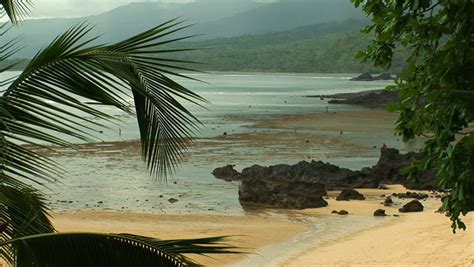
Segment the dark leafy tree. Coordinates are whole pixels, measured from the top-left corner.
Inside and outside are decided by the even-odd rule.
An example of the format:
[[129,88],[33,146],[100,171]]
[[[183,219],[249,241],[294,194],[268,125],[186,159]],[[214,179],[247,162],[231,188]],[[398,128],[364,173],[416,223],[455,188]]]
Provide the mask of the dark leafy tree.
[[374,35],[372,45],[360,56],[372,61],[378,66],[390,67],[394,50],[397,45],[409,48],[410,54],[407,60],[408,66],[391,90],[398,90],[400,102],[391,108],[400,114],[396,123],[396,131],[406,141],[420,136],[426,139],[423,151],[427,157],[423,160],[415,161],[409,171],[409,178],[416,179],[421,170],[434,167],[438,170],[436,184],[441,189],[447,191],[448,195],[444,197],[442,209],[451,219],[453,231],[457,229],[466,229],[466,225],[462,222],[461,217],[474,209],[474,130],[473,126],[474,110],[474,2],[470,0],[383,0],[351,0],[357,7],[362,6],[363,10],[372,18],[372,24],[366,28],[364,32],[370,32]]

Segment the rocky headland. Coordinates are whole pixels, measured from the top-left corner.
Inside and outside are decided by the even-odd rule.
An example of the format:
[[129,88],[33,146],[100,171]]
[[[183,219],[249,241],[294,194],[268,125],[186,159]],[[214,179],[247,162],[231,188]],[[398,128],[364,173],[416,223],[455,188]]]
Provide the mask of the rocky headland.
[[373,75],[369,73],[363,73],[358,76],[351,79],[353,81],[367,81],[386,80],[392,80],[395,78],[389,73],[382,73],[378,75]]
[[[396,149],[390,148],[382,148],[380,158],[376,165],[355,171],[320,161],[303,161],[293,165],[281,164],[267,167],[258,165],[245,168],[240,172],[236,171],[231,165],[217,169],[213,172],[217,178],[227,180],[241,180],[239,191],[239,201],[243,206],[254,205],[260,205],[281,208],[290,208],[299,209],[323,207],[328,204],[324,199],[328,190],[347,190],[341,195],[341,199],[363,199],[363,196],[359,196],[350,189],[359,188],[381,188],[388,184],[400,184],[411,190],[434,190],[434,186],[430,184],[435,178],[434,169],[421,174],[420,184],[408,180],[406,175],[402,174],[400,170],[410,165],[412,159],[421,159],[421,155],[413,152],[402,154]],[[399,196],[420,199],[426,196],[408,194]]]
[[366,91],[354,93],[344,93],[329,95],[317,95],[307,96],[310,97],[326,98],[331,99],[327,102],[330,104],[338,104],[357,105],[369,108],[385,108],[388,104],[392,104],[398,102],[397,92],[383,89],[383,90]]

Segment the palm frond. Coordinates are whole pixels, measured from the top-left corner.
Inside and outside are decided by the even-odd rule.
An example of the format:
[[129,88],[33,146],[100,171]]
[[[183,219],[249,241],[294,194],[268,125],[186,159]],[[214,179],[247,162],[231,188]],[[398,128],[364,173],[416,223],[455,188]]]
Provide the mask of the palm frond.
[[[167,77],[166,74],[183,75],[173,72],[185,69],[179,66],[180,62],[151,56],[141,56],[151,50],[160,51],[162,45],[181,40],[182,38],[160,40],[182,28],[180,23],[172,20],[117,44],[87,47],[97,38],[85,38],[92,28],[85,23],[75,26],[57,37],[51,44],[36,55],[23,72],[8,88],[0,100],[5,114],[0,132],[5,138],[7,147],[13,148],[12,143],[20,141],[32,144],[47,143],[62,146],[73,146],[73,142],[57,136],[67,136],[88,142],[95,140],[95,135],[104,124],[99,121],[88,119],[88,115],[106,122],[115,119],[98,109],[96,105],[110,105],[132,115],[127,99],[133,96],[141,137],[144,158],[152,174],[163,177],[174,171],[184,152],[191,142],[191,136],[198,128],[199,122],[177,99],[181,99],[199,105],[204,99]],[[43,158],[43,165],[29,164],[31,159],[38,160],[38,155],[32,155],[30,151],[15,151],[25,159],[24,174],[48,180],[57,179],[56,168]],[[162,48],[163,52],[172,53],[178,51]],[[6,166],[16,170],[18,166]]]
[[30,12],[30,8],[32,4],[31,0],[0,0],[1,9],[3,9],[2,11],[6,13],[11,21],[16,24],[18,21],[23,19],[27,17]]
[[28,266],[46,266],[50,267],[61,266],[81,267],[88,266],[114,266],[118,267],[125,266],[179,266],[196,265],[193,261],[183,256],[183,253],[211,254],[218,253],[238,253],[231,251],[232,247],[220,244],[226,237],[220,237],[203,239],[175,240],[166,241],[147,237],[124,234],[73,233],[58,233],[54,234],[47,234],[18,238],[0,244],[0,246],[10,245],[14,247],[17,255],[15,264],[19,267]]
[[[25,236],[34,235],[42,233],[51,233],[55,231],[48,217],[48,210],[42,196],[39,192],[27,187],[19,190],[9,186],[0,185],[0,223],[3,227],[0,233],[0,240],[9,240]],[[14,243],[0,247],[0,256],[4,259],[11,263],[14,261],[14,257],[12,245],[14,249]]]

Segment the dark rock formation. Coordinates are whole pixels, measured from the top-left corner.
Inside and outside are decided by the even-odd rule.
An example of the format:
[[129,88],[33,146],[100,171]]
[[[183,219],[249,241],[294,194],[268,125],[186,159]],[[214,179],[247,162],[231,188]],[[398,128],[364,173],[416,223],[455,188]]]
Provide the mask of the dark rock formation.
[[167,200],[169,201],[168,202],[172,203],[173,204],[179,201],[177,200],[179,199],[171,198]]
[[328,103],[333,104],[341,104],[358,105],[370,108],[384,108],[387,104],[396,103],[398,100],[396,92],[384,90],[379,91],[374,91],[362,93],[357,93],[353,95],[347,94],[345,98],[339,99],[333,99],[328,101]]
[[239,200],[242,206],[249,206],[258,205],[275,207],[280,208],[284,208],[299,209],[323,207],[327,206],[327,202],[322,197],[326,195],[325,186],[319,183],[312,183],[301,181],[282,181],[254,178],[244,178],[239,189]]
[[387,216],[387,213],[386,215],[385,210],[381,209],[377,209],[374,213],[373,215],[376,216]]
[[351,79],[353,81],[366,81],[385,80],[393,80],[392,75],[389,73],[381,73],[380,75],[376,76],[372,76],[372,75],[368,73],[364,73],[360,75]]
[[336,210],[332,210],[332,212],[330,213],[334,214],[338,214],[338,211]]
[[417,200],[413,200],[405,204],[401,209],[400,207],[399,212],[419,212],[423,211],[424,208],[422,204]]
[[288,182],[292,181],[297,182],[320,183],[326,185],[326,190],[336,190],[346,188],[351,188],[355,187],[362,188],[376,188],[379,184],[366,178],[361,172],[338,167],[338,166],[318,161],[313,161],[309,162],[303,161],[293,165],[288,165],[284,164],[267,167],[264,167],[257,165],[247,168],[242,171],[242,176],[246,178],[253,178],[264,179],[272,181]]
[[393,203],[393,201],[390,196],[385,199],[383,204],[385,205],[383,206],[391,206]]
[[[326,196],[326,190],[339,190],[347,188],[376,188],[384,184],[401,184],[410,189],[434,189],[429,183],[435,179],[434,171],[426,172],[421,178],[421,184],[416,184],[408,181],[405,175],[401,174],[400,170],[410,165],[412,159],[421,158],[419,154],[414,153],[400,154],[398,150],[389,148],[382,148],[380,158],[377,164],[371,168],[364,168],[360,171],[354,171],[319,161],[313,161],[309,162],[303,161],[293,165],[282,164],[266,167],[256,165],[244,169],[240,174],[230,166],[214,170],[215,176],[241,178],[242,182],[239,191],[239,199],[242,205],[256,204],[282,208],[295,208],[299,209],[321,207],[328,205],[322,197]],[[358,192],[352,199],[365,199]],[[419,194],[414,198],[424,198],[426,194]],[[345,192],[338,200],[344,199]],[[410,193],[406,196],[416,196]]]
[[400,170],[409,166],[413,159],[421,159],[421,155],[415,152],[411,152],[404,154],[400,154],[399,150],[392,148],[382,148],[380,158],[377,164],[371,168],[372,170],[369,176],[378,181],[378,184],[401,184],[410,189],[417,190],[427,190],[434,189],[434,186],[430,183],[436,179],[434,170],[427,171],[421,174],[420,183],[414,183],[408,180],[406,175],[401,174]]
[[364,73],[360,75],[349,80],[354,81],[373,81],[374,79],[374,77],[369,73]]
[[338,215],[347,215],[350,213],[348,211],[344,210],[340,210],[338,213]]
[[336,199],[337,201],[341,201],[358,200],[365,200],[365,197],[357,191],[353,189],[344,189]]
[[420,193],[412,192],[409,191],[405,193],[397,193],[391,194],[394,196],[403,199],[407,198],[411,198],[418,199],[418,200],[425,199],[429,197],[429,195],[424,193]]
[[212,173],[216,178],[225,180],[226,181],[231,181],[240,180],[241,176],[239,172],[235,170],[233,165],[228,165],[214,169]]

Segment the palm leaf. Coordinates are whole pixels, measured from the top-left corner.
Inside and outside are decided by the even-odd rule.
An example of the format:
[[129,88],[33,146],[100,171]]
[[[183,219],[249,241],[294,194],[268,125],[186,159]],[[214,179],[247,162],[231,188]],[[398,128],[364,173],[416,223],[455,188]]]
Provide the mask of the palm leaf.
[[17,23],[18,21],[27,17],[30,12],[30,7],[32,4],[31,0],[0,0],[0,4],[3,11],[7,14],[9,18],[13,23]]
[[[198,104],[204,99],[170,79],[166,74],[180,75],[172,70],[183,70],[176,61],[167,59],[145,56],[151,49],[159,51],[161,46],[184,38],[161,40],[181,27],[179,22],[173,20],[117,44],[86,47],[97,38],[84,39],[91,29],[87,24],[77,25],[58,37],[47,47],[37,54],[24,71],[8,88],[2,97],[4,112],[11,115],[5,117],[2,133],[8,137],[8,141],[20,141],[32,144],[47,143],[62,146],[72,146],[73,143],[57,136],[68,136],[84,141],[94,140],[94,127],[103,125],[95,120],[87,119],[84,115],[78,116],[78,112],[100,119],[108,121],[115,119],[95,107],[98,105],[109,105],[132,114],[126,99],[133,96],[135,103],[135,111],[138,119],[143,151],[143,157],[148,163],[148,167],[153,174],[164,177],[173,172],[191,141],[190,137],[197,129],[199,122],[176,98]],[[44,164],[37,170],[27,168],[31,175],[45,179],[56,179],[56,176],[47,174],[56,168]],[[163,48],[163,52],[175,51]]]
[[[25,236],[38,234],[39,233],[52,233],[54,230],[48,217],[48,210],[42,197],[38,192],[27,187],[20,190],[7,186],[0,185],[0,222],[2,226],[2,231],[0,231],[0,240],[9,240]],[[14,260],[14,255],[11,245],[0,246],[0,256],[12,264]]]
[[17,257],[16,267],[28,267],[33,266],[38,267],[45,266],[49,267],[76,266],[114,266],[118,267],[125,266],[177,266],[196,265],[193,261],[183,256],[183,253],[211,254],[216,253],[237,253],[230,251],[231,247],[220,244],[226,237],[183,240],[162,240],[140,236],[124,234],[73,233],[62,233],[58,234],[46,234],[19,238],[2,243],[0,246],[14,246]]

